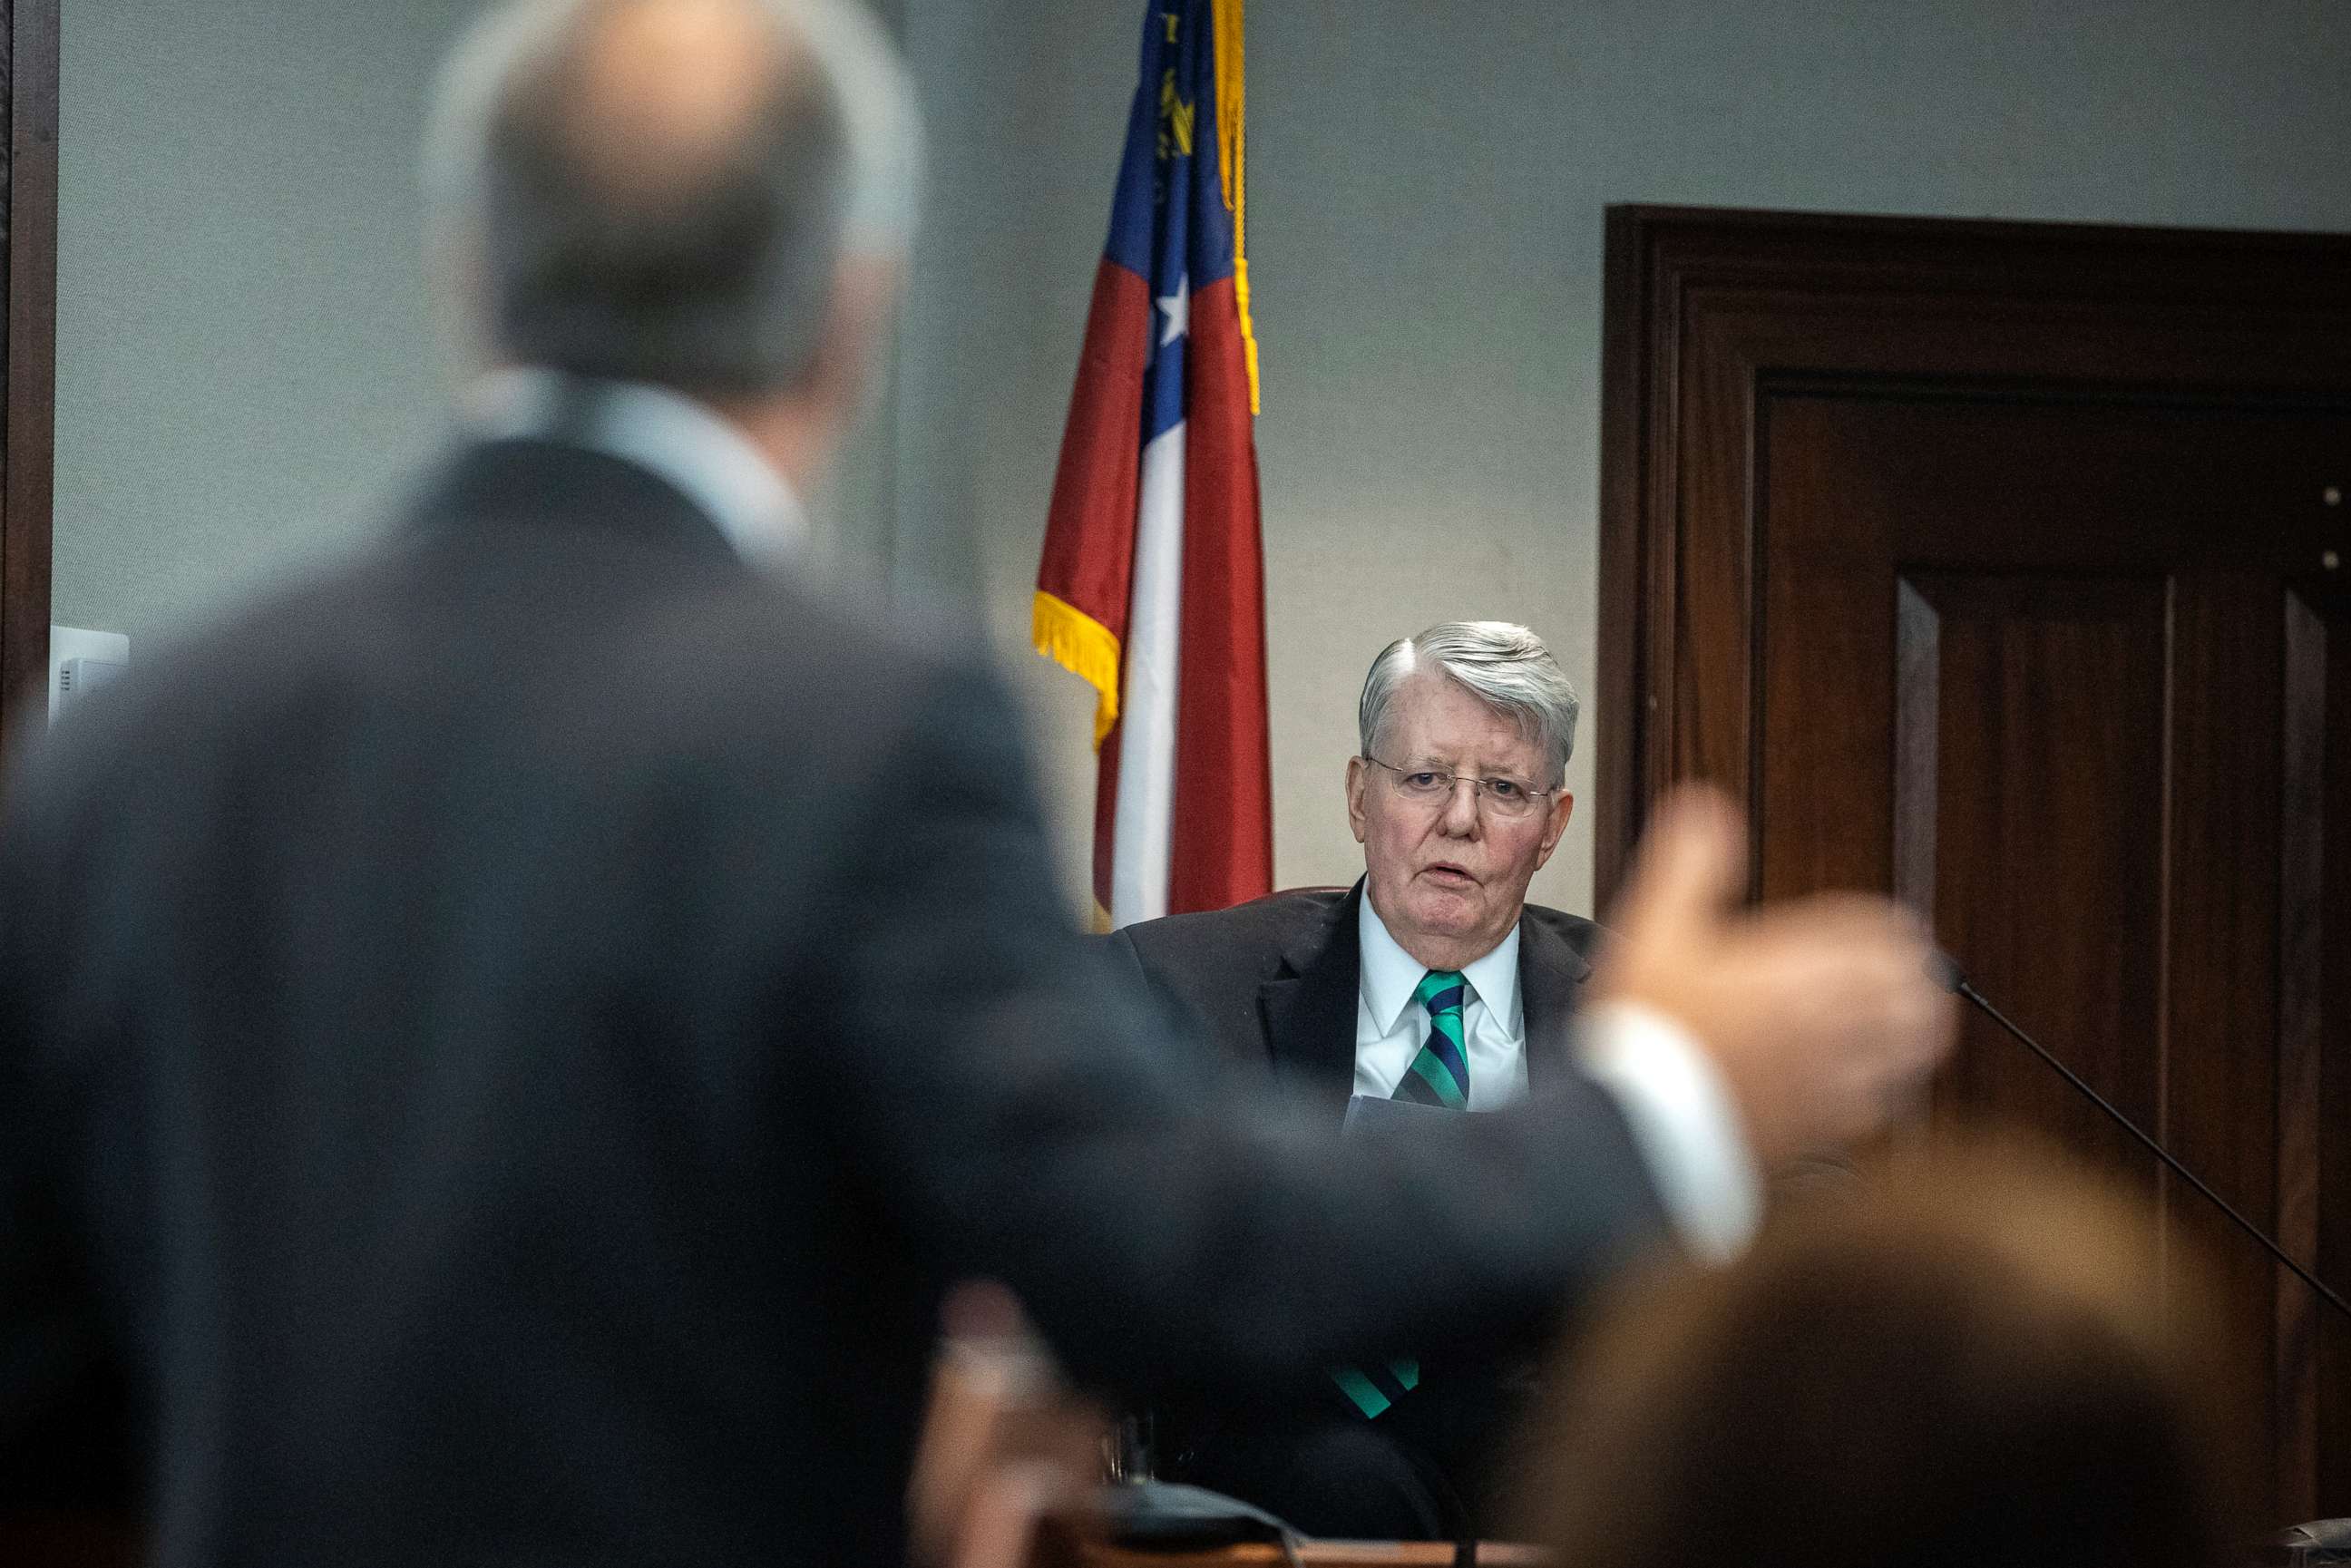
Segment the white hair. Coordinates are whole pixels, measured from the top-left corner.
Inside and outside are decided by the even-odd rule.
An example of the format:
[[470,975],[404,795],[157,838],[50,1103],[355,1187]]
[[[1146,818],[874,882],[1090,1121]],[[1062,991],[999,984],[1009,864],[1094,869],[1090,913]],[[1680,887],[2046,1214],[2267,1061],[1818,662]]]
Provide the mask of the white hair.
[[850,256],[900,260],[912,244],[918,202],[923,132],[910,78],[894,45],[869,12],[852,0],[745,0],[787,44],[762,105],[736,144],[701,167],[634,193],[616,191],[566,132],[581,112],[567,72],[571,53],[609,0],[510,0],[481,16],[449,57],[437,87],[423,150],[423,178],[430,227],[441,249],[464,258],[478,287],[479,326],[499,357],[580,373],[650,381],[700,391],[758,392],[798,383],[816,364],[841,261]]
[[917,97],[904,57],[871,10],[850,0],[768,0],[795,17],[802,35],[824,63],[845,123],[848,147],[847,191],[841,223],[842,248],[852,254],[902,259],[912,246],[921,206],[925,133]]
[[1388,644],[1373,661],[1359,702],[1359,738],[1364,757],[1374,757],[1393,695],[1404,681],[1423,671],[1440,673],[1512,721],[1552,763],[1551,777],[1543,788],[1555,789],[1563,783],[1580,708],[1576,694],[1541,639],[1523,625],[1491,621],[1443,622]]

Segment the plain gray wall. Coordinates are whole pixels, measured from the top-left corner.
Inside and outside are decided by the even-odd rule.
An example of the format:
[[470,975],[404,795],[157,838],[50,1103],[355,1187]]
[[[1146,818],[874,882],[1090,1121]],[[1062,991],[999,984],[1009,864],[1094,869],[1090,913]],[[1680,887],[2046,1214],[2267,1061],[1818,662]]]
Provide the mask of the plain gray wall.
[[[1965,0],[1761,6],[1740,0],[1489,0],[1474,6],[1361,0],[1250,8],[1250,242],[1266,401],[1259,429],[1267,546],[1279,882],[1342,882],[1360,867],[1338,796],[1362,669],[1386,638],[1455,615],[1518,618],[1546,634],[1587,694],[1593,684],[1602,208],[1627,201],[2220,226],[2351,230],[2351,7],[2333,0],[2076,0],[2064,6]],[[413,146],[433,59],[471,5],[463,0],[241,0],[237,5],[67,0],[62,113],[57,620],[152,637],[366,526],[396,477],[439,438],[442,392],[416,253]],[[1032,706],[1073,897],[1090,834],[1089,693],[1024,650],[1036,551],[1133,74],[1142,8],[1128,0],[904,0],[901,19],[933,121],[933,200],[891,386],[823,519],[841,570],[883,575],[911,595],[972,598]],[[1589,799],[1536,896],[1589,906]],[[1605,735],[1587,725],[1570,783],[1583,796]]]
[[61,40],[57,460],[53,620],[131,633],[134,655],[160,632],[343,539],[386,502],[385,485],[436,442],[444,421],[440,365],[426,312],[414,172],[422,98],[438,53],[475,0],[63,0]]

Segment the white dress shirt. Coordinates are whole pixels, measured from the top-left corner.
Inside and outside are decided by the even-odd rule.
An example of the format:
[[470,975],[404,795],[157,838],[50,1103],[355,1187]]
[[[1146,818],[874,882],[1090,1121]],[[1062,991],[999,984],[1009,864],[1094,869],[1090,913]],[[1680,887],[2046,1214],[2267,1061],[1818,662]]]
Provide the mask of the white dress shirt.
[[[799,557],[808,535],[804,512],[787,480],[739,430],[704,405],[669,388],[622,381],[577,382],[544,368],[502,370],[483,378],[468,397],[468,424],[476,434],[489,438],[526,438],[560,434],[563,440],[637,465],[673,484],[706,514],[745,559],[764,569],[780,566]],[[565,395],[576,387],[593,392],[583,418],[573,420]]]
[[[1761,1182],[1734,1102],[1710,1058],[1678,1022],[1636,1004],[1611,1001],[1579,1016],[1576,1042],[1580,1064],[1618,1102],[1669,1217],[1687,1247],[1704,1259],[1725,1260],[1743,1249],[1761,1218]],[[1378,916],[1367,894],[1359,901],[1359,974],[1354,1092],[1387,1099],[1416,1055],[1430,1029],[1427,1011],[1413,994],[1428,970],[1405,952]],[[1519,981],[1520,928],[1515,925],[1500,945],[1464,967],[1463,1040],[1470,1074],[1468,1110],[1488,1112],[1525,1095],[1529,1092],[1524,1020]]]
[[[1390,1098],[1431,1031],[1429,1015],[1415,993],[1428,970],[1400,947],[1364,895],[1359,902],[1360,987],[1357,1016],[1354,1090],[1373,1098]],[[1501,944],[1461,970],[1467,987],[1462,1019],[1465,1053],[1468,1069],[1468,1110],[1489,1111],[1525,1096],[1528,1083],[1523,1019],[1519,993],[1519,929],[1515,925]]]

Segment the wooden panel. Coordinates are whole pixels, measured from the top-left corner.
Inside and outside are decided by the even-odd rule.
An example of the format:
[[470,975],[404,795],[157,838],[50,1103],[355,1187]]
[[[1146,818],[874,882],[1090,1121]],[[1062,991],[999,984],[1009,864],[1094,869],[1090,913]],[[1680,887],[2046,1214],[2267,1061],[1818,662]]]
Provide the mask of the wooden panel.
[[53,468],[58,24],[57,0],[0,0],[0,33],[9,53],[0,74],[7,93],[5,189],[5,345],[0,401],[0,743],[6,740],[5,724],[23,712],[46,682],[50,599]]
[[[2168,778],[2165,1104],[2158,1133],[2171,1149],[2254,1225],[2275,1225],[2277,1065],[2276,1013],[2283,594],[2276,578],[2204,570],[2182,573],[2175,581]],[[2170,1207],[2213,1269],[2239,1321],[2230,1349],[2234,1375],[2248,1389],[2266,1390],[2274,1371],[2276,1266],[2208,1205],[2182,1192]],[[2256,1418],[2275,1427],[2271,1399],[2256,1399]],[[2261,1452],[2274,1452],[2273,1429],[2256,1435]]]
[[[2324,889],[2328,641],[2326,626],[2299,595],[2286,597],[2281,822],[2277,1239],[2289,1252],[2311,1265],[2319,1264],[2325,1092]],[[2278,1436],[2283,1458],[2277,1479],[2284,1514],[2315,1518],[2321,1437],[2318,1352],[2322,1303],[2281,1280],[2277,1298]]]
[[[2315,1262],[2337,1289],[2351,1274],[2351,813],[2342,807],[2351,797],[2351,600],[2338,579],[2329,610],[2326,671],[2324,856],[2321,881],[2322,950],[2314,982],[2321,1005],[2322,1078],[2320,1125],[2327,1131],[2320,1145],[2320,1217]],[[2320,1418],[2317,1452],[2320,1488],[2312,1517],[2351,1517],[2351,1322],[2326,1313],[2317,1357]],[[2351,559],[2351,540],[2337,553]]]
[[1893,785],[1893,894],[1932,921],[1937,899],[1936,858],[1938,839],[1941,653],[1939,612],[1917,586],[1906,578],[1897,584],[1895,708],[1896,737]]
[[[1922,575],[1909,580],[1938,622],[1937,760],[1932,800],[1937,932],[1977,981],[2105,1096],[2146,1126],[2157,1122],[2163,1067],[2158,1040],[2161,816],[2159,811],[2167,605],[2161,582]],[[2096,1110],[1983,1019],[1971,1015],[1936,1101],[1938,1116],[2016,1122],[2142,1176],[2145,1160]]]
[[[1677,437],[1683,443],[1675,477],[1678,505],[1705,515],[1722,517],[1733,526],[1682,535],[1673,568],[1681,607],[1672,622],[1669,703],[1651,744],[1666,747],[1664,760],[1673,777],[1710,779],[1741,798],[1752,792],[1750,768],[1755,742],[1749,725],[1754,707],[1752,577],[1749,565],[1756,555],[1751,478],[1757,411],[1745,392],[1750,374],[1735,352],[1693,350],[1679,370]],[[1703,337],[1712,327],[1701,321],[1694,329]]]
[[1888,890],[1892,885],[1892,758],[1896,665],[1894,541],[1888,510],[1855,495],[1855,441],[1868,442],[1851,401],[1792,396],[1764,401],[1758,440],[1768,441],[1768,461],[1759,460],[1761,504],[1752,528],[1760,606],[1752,629],[1761,669],[1755,707],[1741,719],[1749,741],[1750,814],[1763,830],[1755,835],[1759,889],[1768,898],[1842,886]]
[[[2205,526],[2214,506],[2281,513],[2314,451],[2351,441],[2351,422],[2327,410],[2217,411],[2194,405],[1769,392],[1758,400],[1753,632],[1761,681],[1748,726],[1761,889],[1770,897],[1834,886],[1895,887],[1932,911],[1940,938],[1999,1001],[2127,1114],[2159,1133],[2257,1224],[2275,1214],[2279,1086],[2274,1042],[2281,596],[2291,537],[2248,540]],[[2019,1122],[2145,1183],[2201,1249],[2248,1321],[2231,1350],[2252,1409],[2271,1412],[2280,1296],[2271,1263],[2207,1208],[2163,1187],[2154,1165],[2094,1108],[1984,1020],[1972,1019],[1934,1103],[1938,1120]]]
[[[1650,800],[1676,778],[1701,774],[1746,790],[1754,602],[1749,573],[1760,476],[1757,405],[1772,392],[1813,380],[1893,399],[1908,391],[2034,399],[2056,391],[2086,406],[2103,399],[2190,401],[2213,409],[2296,401],[2341,409],[2351,396],[2351,238],[1616,206],[1608,212],[1602,492],[1602,649],[1599,679],[1598,894],[1613,894]],[[2063,457],[2043,477],[2063,480]]]
[[[2289,595],[2284,620],[2283,780],[2281,844],[2278,1207],[2280,1240],[2324,1278],[2339,1283],[2351,1267],[2351,816],[2327,806],[2351,798],[2351,595],[2340,581]],[[2278,1297],[2278,1347],[2281,1490],[2299,1518],[2351,1515],[2351,1327],[2290,1278],[2281,1278]]]
[[1775,383],[1758,397],[1768,413],[1770,526],[1773,537],[1798,528],[1818,551],[1858,552],[1915,564],[2097,573],[2123,561],[2255,569],[2282,579],[2306,551],[2305,530],[2246,526],[2310,509],[2328,453],[2351,437],[2351,398],[2243,409],[2191,401],[2126,398],[2117,391],[2099,402],[1955,385],[1938,394],[1907,388],[1898,395],[1864,384],[1804,388]]
[[[2345,632],[2351,413],[2351,239],[1618,208],[1610,213],[1603,460],[1600,894],[1612,893],[1648,801],[1676,779],[1701,774],[1744,792],[1755,821],[1754,887],[1773,895],[1838,886],[1891,888],[1925,907],[1987,991],[2200,1171],[2224,1197],[2343,1285],[2351,1279],[2351,632]],[[2351,1338],[2261,1253],[2001,1035],[1972,1029],[1935,1101],[1939,1115],[2022,1119],[2158,1190],[2178,1234],[2213,1260],[2242,1325],[2220,1347],[2257,1406],[2279,1521],[2351,1511]]]

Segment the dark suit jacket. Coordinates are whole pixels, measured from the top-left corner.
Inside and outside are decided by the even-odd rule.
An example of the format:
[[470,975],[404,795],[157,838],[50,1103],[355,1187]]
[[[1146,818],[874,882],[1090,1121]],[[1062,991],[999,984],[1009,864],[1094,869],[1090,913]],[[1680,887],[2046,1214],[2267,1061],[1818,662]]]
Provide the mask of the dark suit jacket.
[[[1351,889],[1278,893],[1227,910],[1172,916],[1125,927],[1109,938],[1113,954],[1134,970],[1167,1005],[1200,1023],[1226,1059],[1266,1067],[1338,1117],[1353,1092],[1360,970],[1359,924],[1363,883]],[[1567,1033],[1599,930],[1591,921],[1540,906],[1527,905],[1520,924],[1520,979],[1531,1088],[1573,1072]]]
[[[1221,911],[1176,915],[1128,926],[1108,937],[1109,951],[1176,1015],[1197,1022],[1227,1061],[1259,1082],[1269,1069],[1274,1082],[1296,1092],[1329,1129],[1340,1126],[1353,1088],[1360,966],[1360,910],[1364,889],[1360,879],[1352,889],[1284,892]],[[1483,1342],[1449,1354],[1444,1339],[1416,1352],[1424,1380],[1408,1401],[1408,1435],[1441,1455],[1480,1448],[1513,1414],[1531,1346]],[[1531,1092],[1578,1078],[1570,1055],[1569,1029],[1599,931],[1592,921],[1529,904],[1520,923],[1520,981]],[[1317,1384],[1269,1396],[1259,1389],[1238,1408],[1230,1400],[1176,1398],[1160,1409],[1164,1458],[1177,1470],[1222,1442],[1236,1422],[1255,1438],[1284,1425],[1311,1427],[1325,1416],[1352,1420],[1328,1387]]]
[[[93,699],[9,784],[0,838],[0,1507],[89,1500],[143,1508],[165,1563],[900,1563],[903,1491],[939,1291],[963,1274],[1008,1281],[1080,1378],[1120,1390],[1249,1381],[1447,1332],[1508,1333],[1539,1320],[1654,1224],[1655,1202],[1606,1097],[1569,1089],[1521,1116],[1479,1117],[1418,1165],[1352,1157],[1261,1105],[1238,1112],[1202,1092],[1207,1060],[1094,975],[1055,896],[1015,713],[994,680],[954,653],[918,645],[868,607],[754,577],[681,494],[628,464],[527,440],[459,452],[384,547],[237,616]],[[1429,1195],[1440,1165],[1513,1200],[1447,1215]]]

